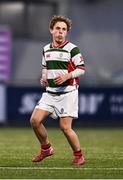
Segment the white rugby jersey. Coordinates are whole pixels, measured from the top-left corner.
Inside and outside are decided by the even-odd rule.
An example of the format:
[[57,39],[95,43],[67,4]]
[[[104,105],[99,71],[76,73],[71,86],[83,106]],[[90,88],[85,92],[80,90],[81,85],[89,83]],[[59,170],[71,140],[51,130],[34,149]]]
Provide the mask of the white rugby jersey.
[[44,45],[42,63],[42,67],[46,69],[46,75],[48,84],[46,88],[47,91],[54,92],[69,92],[77,88],[78,88],[78,78],[70,79],[60,85],[55,84],[54,79],[60,75],[63,75],[70,72],[75,70],[77,68],[82,69],[80,70],[85,71],[84,60],[82,55],[79,50],[77,46],[71,43],[71,42],[66,41],[59,46],[60,47],[52,47],[54,46],[50,43],[45,46]]

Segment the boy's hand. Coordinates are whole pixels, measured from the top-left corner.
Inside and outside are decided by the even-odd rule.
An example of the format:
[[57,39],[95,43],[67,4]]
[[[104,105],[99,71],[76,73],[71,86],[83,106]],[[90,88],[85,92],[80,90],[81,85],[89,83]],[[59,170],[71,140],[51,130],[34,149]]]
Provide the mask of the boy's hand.
[[58,77],[54,79],[55,84],[59,85],[63,83],[69,79],[73,78],[72,77],[71,73],[69,73],[64,75],[58,76]]
[[40,83],[42,87],[45,87],[47,83],[47,79],[45,78],[40,78]]

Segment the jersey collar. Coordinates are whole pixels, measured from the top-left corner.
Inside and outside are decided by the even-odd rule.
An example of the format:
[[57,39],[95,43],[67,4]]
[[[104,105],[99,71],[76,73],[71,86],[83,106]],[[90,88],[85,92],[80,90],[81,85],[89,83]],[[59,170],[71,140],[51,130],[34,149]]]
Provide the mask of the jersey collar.
[[51,47],[54,48],[59,48],[67,44],[69,42],[66,40],[64,41],[63,41],[57,46],[54,45],[52,41]]

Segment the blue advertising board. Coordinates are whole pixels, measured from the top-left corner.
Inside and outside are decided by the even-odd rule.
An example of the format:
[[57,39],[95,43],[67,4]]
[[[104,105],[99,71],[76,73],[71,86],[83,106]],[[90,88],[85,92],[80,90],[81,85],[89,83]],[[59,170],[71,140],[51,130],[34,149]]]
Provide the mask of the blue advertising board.
[[[91,125],[95,123],[96,124],[102,123],[102,124],[111,122],[115,121],[118,124],[123,124],[123,88],[81,88],[83,89],[79,89],[79,117],[75,122],[76,125],[91,123]],[[20,87],[8,87],[7,90],[7,118],[10,124],[18,124],[29,124],[29,120],[32,112],[36,104],[40,98],[43,92],[43,90],[39,87],[40,88]],[[52,124],[55,125],[57,121],[52,121],[48,120],[48,124]]]
[[27,125],[29,124],[29,120],[32,112],[36,104],[40,98],[42,94],[42,92],[41,88],[37,88],[23,87],[8,87],[7,92],[7,117],[9,124],[16,125]]

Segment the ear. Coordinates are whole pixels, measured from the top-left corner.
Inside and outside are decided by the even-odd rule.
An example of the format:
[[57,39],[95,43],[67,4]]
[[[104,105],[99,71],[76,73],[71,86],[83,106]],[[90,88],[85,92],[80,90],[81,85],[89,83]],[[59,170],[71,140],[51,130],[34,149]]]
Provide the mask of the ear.
[[53,29],[49,28],[50,33],[53,34]]

